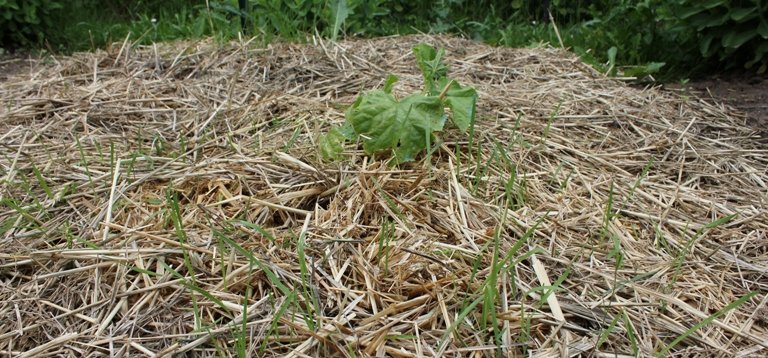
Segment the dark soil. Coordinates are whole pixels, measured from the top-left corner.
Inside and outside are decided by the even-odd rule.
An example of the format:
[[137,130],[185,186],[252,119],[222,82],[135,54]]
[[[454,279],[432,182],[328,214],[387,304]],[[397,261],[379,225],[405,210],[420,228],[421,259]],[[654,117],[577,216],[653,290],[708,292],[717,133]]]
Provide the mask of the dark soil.
[[751,74],[734,73],[736,74],[719,74],[711,77],[690,82],[684,85],[672,84],[665,85],[664,87],[686,95],[693,95],[705,99],[712,99],[720,103],[723,103],[747,115],[747,123],[761,133],[762,138],[768,137],[768,78]]
[[39,59],[29,56],[17,55],[2,55],[0,58],[0,81],[6,81],[10,77],[18,73],[31,70],[39,61]]

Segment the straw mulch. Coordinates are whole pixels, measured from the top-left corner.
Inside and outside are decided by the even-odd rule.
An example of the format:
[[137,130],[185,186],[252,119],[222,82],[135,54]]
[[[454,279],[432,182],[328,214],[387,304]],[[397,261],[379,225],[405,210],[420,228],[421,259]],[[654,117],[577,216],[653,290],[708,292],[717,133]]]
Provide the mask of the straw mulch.
[[[418,36],[300,45],[181,43],[143,47],[118,44],[107,51],[50,59],[0,84],[0,196],[0,356],[349,356],[429,357],[444,356],[628,357],[633,355],[720,356],[768,356],[767,148],[739,116],[716,104],[665,93],[654,88],[638,89],[597,73],[567,52],[550,48],[500,49],[456,38]],[[429,159],[393,167],[386,157],[368,157],[352,142],[339,163],[319,159],[316,136],[343,122],[344,109],[361,91],[379,88],[389,72],[402,77],[395,89],[400,96],[420,88],[421,78],[409,49],[421,41],[446,48],[452,77],[479,89],[478,119],[473,138],[449,130]]]

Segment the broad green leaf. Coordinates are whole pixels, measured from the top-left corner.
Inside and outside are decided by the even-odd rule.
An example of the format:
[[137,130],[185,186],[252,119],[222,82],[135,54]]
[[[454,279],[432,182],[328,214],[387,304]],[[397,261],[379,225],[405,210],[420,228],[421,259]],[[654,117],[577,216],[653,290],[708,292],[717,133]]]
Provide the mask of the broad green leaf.
[[353,127],[349,122],[345,121],[345,122],[342,126],[338,128],[339,133],[347,140],[353,140],[357,139],[358,135],[355,131]]
[[346,20],[348,16],[352,13],[349,8],[346,0],[331,0],[329,5],[330,5],[332,23],[331,36],[334,42],[337,38],[338,34],[343,24]]
[[757,31],[760,36],[764,39],[768,39],[768,23],[764,20],[762,21],[761,21],[757,28]]
[[608,69],[609,75],[614,75],[615,73],[616,55],[617,57],[618,50],[616,46],[612,46],[612,47],[608,49],[607,53],[608,59],[608,63],[609,67]]
[[705,10],[703,8],[697,7],[693,7],[683,8],[679,10],[678,11],[676,15],[681,19],[686,19],[692,16],[696,15],[700,13]]
[[452,114],[452,121],[460,131],[465,132],[475,120],[475,111],[477,98],[477,94],[475,89],[471,87],[460,88],[462,87],[456,83],[456,88],[452,88],[446,93],[445,102],[450,109]]
[[695,27],[698,31],[702,31],[703,29],[716,27],[724,24],[731,19],[727,13],[723,14],[718,14],[702,13],[692,17],[689,21],[691,26]]
[[657,72],[666,64],[663,62],[650,62],[644,65],[636,66],[629,66],[624,69],[624,75],[630,77],[643,77]]
[[318,143],[320,148],[320,153],[323,159],[330,160],[335,160],[339,159],[339,155],[343,152],[343,145],[345,140],[344,136],[338,128],[334,128],[325,135],[321,135],[318,139]]
[[730,48],[738,48],[756,36],[757,36],[757,30],[755,29],[742,32],[731,31],[725,34],[722,39],[722,46]]
[[662,67],[666,65],[666,63],[664,62],[649,62],[644,66],[646,71],[648,74],[652,74],[658,72]]
[[727,2],[724,0],[706,0],[701,2],[700,6],[701,6],[707,9],[711,9],[725,4]]
[[730,18],[735,21],[740,22],[754,18],[758,16],[758,15],[754,8],[736,8],[730,10]]
[[702,39],[699,44],[701,54],[705,57],[707,57],[711,56],[714,52],[712,48],[711,49],[711,44],[714,38],[713,34],[710,33],[705,35]]
[[[374,91],[364,96],[360,96],[346,112],[346,121],[352,124],[355,132],[363,136],[364,143],[366,146],[366,151],[370,152],[387,148],[394,148],[398,141],[396,132],[399,128],[398,123],[393,119],[396,115],[396,106],[397,102],[392,95],[382,91]],[[386,121],[391,119],[391,123]]]
[[427,44],[420,44],[413,47],[413,52],[416,58],[418,65],[422,72],[425,82],[424,87],[425,91],[431,95],[438,95],[441,89],[437,85],[441,79],[447,76],[447,67],[443,64],[442,59],[445,52],[442,48],[438,50]]
[[358,99],[347,112],[347,119],[353,126],[356,132],[362,136],[365,151],[370,154],[386,150],[394,150],[395,155],[398,162],[412,161],[418,152],[426,148],[425,137],[427,133],[442,130],[445,122],[443,105],[438,97],[415,94],[398,101],[392,95],[382,91],[374,91]]
[[[751,68],[755,64],[759,62],[764,61],[764,59],[768,60],[766,56],[768,53],[768,41],[763,41],[755,50],[755,54],[754,58],[745,64],[745,68]],[[762,73],[759,69],[757,73]],[[765,63],[762,65],[765,66]]]

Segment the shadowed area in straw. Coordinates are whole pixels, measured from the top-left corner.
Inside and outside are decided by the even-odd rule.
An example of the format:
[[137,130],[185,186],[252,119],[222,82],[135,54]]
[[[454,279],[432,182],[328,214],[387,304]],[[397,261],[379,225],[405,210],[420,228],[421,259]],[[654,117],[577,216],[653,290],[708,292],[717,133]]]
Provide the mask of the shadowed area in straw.
[[[179,43],[146,47],[117,46],[107,51],[54,59],[0,83],[0,205],[0,356],[78,355],[157,356],[186,353],[201,356],[516,356],[595,355],[625,356],[675,353],[692,356],[768,354],[766,217],[768,150],[742,117],[719,105],[656,90],[633,88],[595,72],[570,53],[553,49],[499,49],[456,38],[416,36],[301,45],[275,44],[263,49],[247,44]],[[393,92],[399,96],[418,90],[422,81],[410,49],[420,41],[446,48],[450,76],[478,89],[478,119],[469,137],[450,131],[414,163],[391,166],[385,156],[367,157],[356,144],[346,145],[342,161],[328,162],[319,157],[316,137],[344,120],[344,110],[360,92],[380,88],[389,72],[402,78]]]

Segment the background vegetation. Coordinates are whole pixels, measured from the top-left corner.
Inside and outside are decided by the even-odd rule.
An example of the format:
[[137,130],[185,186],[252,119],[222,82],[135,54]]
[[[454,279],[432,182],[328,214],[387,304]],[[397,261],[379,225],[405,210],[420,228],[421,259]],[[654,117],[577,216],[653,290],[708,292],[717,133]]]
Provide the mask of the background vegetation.
[[367,37],[422,32],[453,32],[500,46],[535,46],[544,43],[570,48],[594,67],[612,74],[642,77],[649,74],[666,80],[691,77],[714,70],[726,70],[742,68],[759,73],[765,72],[768,59],[768,1],[752,0],[554,0],[544,1],[522,0],[418,0],[248,0],[245,14],[248,21],[242,29],[238,0],[111,0],[0,0],[0,47],[9,50],[21,48],[66,52],[96,49],[129,36],[136,43],[212,36],[222,41],[236,38],[241,31],[257,36],[265,44],[278,38],[294,41],[304,41],[308,35],[319,34],[333,38],[350,35]]

